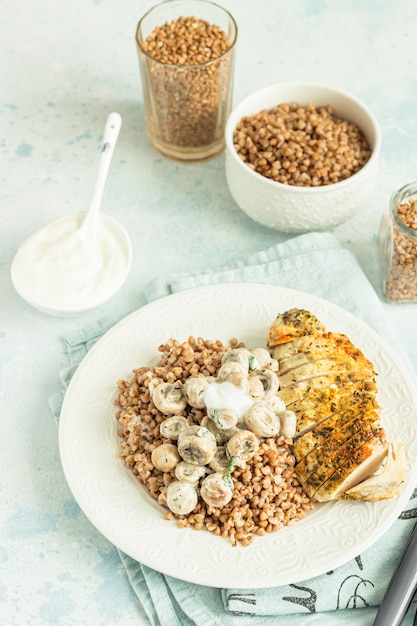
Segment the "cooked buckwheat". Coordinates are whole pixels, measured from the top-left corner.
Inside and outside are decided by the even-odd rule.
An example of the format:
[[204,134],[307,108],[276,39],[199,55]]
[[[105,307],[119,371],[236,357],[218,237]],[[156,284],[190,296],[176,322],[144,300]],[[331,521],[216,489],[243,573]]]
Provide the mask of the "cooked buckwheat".
[[[277,531],[284,526],[293,524],[315,505],[304,493],[294,474],[294,458],[290,450],[291,440],[283,437],[261,439],[258,453],[242,467],[235,467],[231,475],[234,483],[233,499],[223,508],[210,507],[200,498],[194,510],[189,515],[176,515],[169,510],[164,517],[168,520],[176,519],[178,527],[191,527],[197,530],[206,530],[220,536],[228,538],[232,545],[240,544],[246,547],[254,540],[255,536]],[[158,446],[169,441],[161,436],[159,425],[167,417],[157,410],[151,399],[150,383],[184,381],[190,376],[211,376],[216,374],[221,364],[222,357],[229,348],[243,345],[233,338],[228,348],[222,342],[190,337],[187,341],[181,343],[173,339],[158,348],[161,353],[160,364],[155,367],[141,367],[134,370],[132,380],[119,380],[116,404],[119,408],[116,415],[120,426],[121,450],[120,454],[126,465],[146,487],[152,497],[164,506],[166,502],[167,487],[175,478],[174,471],[164,472],[156,469],[151,462],[152,451]],[[205,411],[188,406],[182,413],[193,423],[199,424],[205,415]]]

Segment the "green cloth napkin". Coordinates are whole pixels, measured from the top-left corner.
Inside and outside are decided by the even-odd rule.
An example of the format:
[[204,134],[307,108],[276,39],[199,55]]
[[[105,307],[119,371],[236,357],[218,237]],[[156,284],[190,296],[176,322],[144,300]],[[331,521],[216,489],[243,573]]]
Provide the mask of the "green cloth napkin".
[[[319,577],[276,588],[247,590],[211,588],[185,582],[159,573],[141,564],[119,551],[131,584],[138,598],[142,614],[151,626],[308,626],[343,626],[348,623],[357,626],[370,626],[411,533],[417,516],[417,489],[400,517],[379,541],[355,559],[338,568]],[[348,310],[373,328],[382,336],[393,336],[385,321],[383,307],[353,255],[341,247],[336,238],[328,233],[312,233],[297,237],[263,251],[249,255],[234,266],[197,274],[177,274],[153,280],[145,289],[146,299],[150,301],[181,290],[217,283],[252,282],[275,284],[307,292],[324,298]],[[65,339],[69,366],[60,373],[62,388],[49,402],[57,421],[65,390],[78,364],[91,347],[116,320],[106,320],[98,324],[86,326]],[[402,624],[412,626],[411,610]]]

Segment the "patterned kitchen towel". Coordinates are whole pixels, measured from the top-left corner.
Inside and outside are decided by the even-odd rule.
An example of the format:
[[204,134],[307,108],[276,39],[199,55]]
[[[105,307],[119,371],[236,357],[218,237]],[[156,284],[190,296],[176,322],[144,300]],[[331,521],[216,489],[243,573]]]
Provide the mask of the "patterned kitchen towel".
[[[339,626],[353,623],[357,626],[371,626],[388,584],[414,526],[417,515],[417,493],[415,492],[403,513],[381,539],[357,558],[334,570],[316,578],[276,588],[247,590],[210,588],[185,582],[159,573],[139,563],[123,553],[119,553],[146,620],[152,626]],[[372,327],[384,337],[388,331],[381,303],[355,259],[332,235],[314,233],[300,236],[244,259],[235,267],[197,275],[175,274],[164,280],[156,279],[146,287],[146,296],[149,301],[177,291],[214,283],[239,282],[261,282],[299,289],[327,299],[350,311]],[[49,401],[57,421],[65,390],[79,362],[101,335],[115,320],[105,320],[99,326],[93,325],[80,330],[65,339],[69,362],[68,367],[61,372],[62,390]],[[412,626],[411,611],[403,623],[404,626]]]

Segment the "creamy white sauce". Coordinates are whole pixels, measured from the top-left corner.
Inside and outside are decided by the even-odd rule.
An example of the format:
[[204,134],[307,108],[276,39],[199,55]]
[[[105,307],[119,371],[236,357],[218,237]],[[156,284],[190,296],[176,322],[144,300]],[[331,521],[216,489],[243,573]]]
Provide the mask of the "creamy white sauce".
[[204,394],[204,400],[206,407],[213,409],[234,409],[238,414],[240,419],[251,407],[255,403],[246,393],[235,385],[227,381],[218,383],[218,382],[209,383],[206,388]]
[[130,263],[130,248],[121,234],[117,222],[105,216],[99,214],[95,238],[80,234],[78,230],[85,215],[81,213],[66,216],[49,224],[37,231],[24,242],[16,254],[12,268],[12,278],[18,292],[32,304],[65,310],[74,310],[88,308],[105,300],[116,291],[126,276]]

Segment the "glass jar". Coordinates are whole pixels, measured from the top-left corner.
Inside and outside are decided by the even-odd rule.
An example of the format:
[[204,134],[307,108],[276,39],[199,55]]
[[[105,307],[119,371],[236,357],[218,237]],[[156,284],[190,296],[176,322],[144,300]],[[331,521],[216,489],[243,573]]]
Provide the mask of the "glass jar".
[[408,302],[417,301],[417,181],[401,187],[392,194],[388,214],[384,215],[381,223],[380,238],[380,244],[383,279],[383,290],[385,299],[391,302]]
[[154,148],[165,156],[181,161],[202,161],[218,155],[224,148],[225,140],[224,135],[226,121],[231,109],[233,85],[235,45],[237,38],[237,26],[234,19],[228,11],[212,2],[197,0],[171,0],[156,5],[142,17],[137,26],[136,41],[142,83],[145,113],[148,136]]

